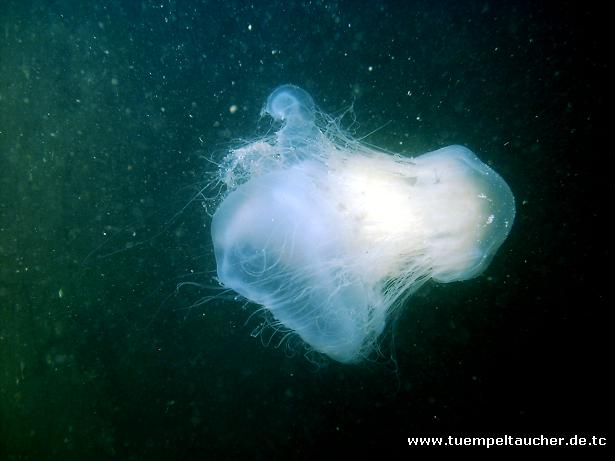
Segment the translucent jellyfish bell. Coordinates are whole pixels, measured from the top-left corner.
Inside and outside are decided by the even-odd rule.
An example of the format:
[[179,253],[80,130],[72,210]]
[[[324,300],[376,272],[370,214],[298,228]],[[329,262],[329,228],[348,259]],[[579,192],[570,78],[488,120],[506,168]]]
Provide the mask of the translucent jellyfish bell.
[[263,111],[283,124],[274,136],[256,141],[228,153],[219,176],[229,191],[214,214],[211,228],[219,282],[251,301],[265,307],[280,324],[298,334],[312,349],[343,363],[357,362],[369,356],[385,327],[388,316],[428,279],[449,282],[469,279],[482,273],[510,231],[515,215],[514,196],[503,179],[465,147],[453,145],[413,158],[387,154],[367,147],[328,127],[324,132],[316,124],[316,108],[310,95],[296,86],[284,85],[271,92]]

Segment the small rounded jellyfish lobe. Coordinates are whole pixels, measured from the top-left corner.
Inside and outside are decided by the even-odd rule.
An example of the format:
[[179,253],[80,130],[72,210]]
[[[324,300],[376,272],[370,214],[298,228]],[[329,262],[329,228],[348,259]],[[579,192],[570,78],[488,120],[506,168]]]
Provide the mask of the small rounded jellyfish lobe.
[[273,316],[275,328],[296,333],[312,349],[342,363],[360,362],[378,350],[378,340],[393,312],[401,306],[429,279],[444,283],[470,279],[482,273],[510,232],[515,216],[514,197],[506,182],[470,150],[460,145],[453,145],[411,158],[384,152],[362,144],[341,131],[325,116],[326,126],[319,128],[315,104],[308,93],[294,85],[284,85],[274,89],[262,110],[281,124],[274,136],[267,136],[230,151],[221,166],[219,176],[229,189],[212,217],[211,230],[219,283],[264,308]]
[[297,148],[304,147],[314,136],[317,132],[315,124],[315,105],[311,96],[305,90],[293,85],[287,84],[278,87],[270,94],[265,105],[262,112],[270,115],[274,119],[285,123],[277,133],[278,142],[276,147],[283,148]]
[[310,125],[314,123],[314,116],[315,108],[313,100],[307,92],[296,86],[288,84],[278,87],[268,96],[264,111],[277,120],[286,121],[287,125]]

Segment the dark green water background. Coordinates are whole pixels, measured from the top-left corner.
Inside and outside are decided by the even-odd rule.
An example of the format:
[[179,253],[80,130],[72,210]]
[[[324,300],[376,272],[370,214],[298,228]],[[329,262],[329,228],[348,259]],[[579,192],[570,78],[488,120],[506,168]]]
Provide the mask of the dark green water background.
[[[212,455],[260,459],[307,458],[331,445],[342,452],[356,448],[379,455],[395,450],[410,456],[405,438],[417,435],[606,434],[606,314],[613,285],[608,283],[609,241],[603,238],[613,190],[605,163],[612,154],[599,137],[606,100],[599,83],[607,71],[602,14],[582,4],[529,2],[249,1],[1,1],[0,6],[0,459],[187,459]],[[226,298],[193,307],[202,298],[216,293],[208,217],[200,200],[189,202],[227,147],[266,131],[270,122],[258,117],[267,93],[283,82],[304,86],[324,111],[338,114],[354,102],[355,134],[381,147],[413,156],[452,143],[466,144],[505,178],[517,198],[517,218],[512,233],[484,275],[470,282],[427,286],[408,303],[394,328],[397,369],[377,364],[350,366],[325,361],[318,369],[302,356],[249,336],[259,318],[246,321],[255,308]],[[175,290],[185,280],[203,285]]]

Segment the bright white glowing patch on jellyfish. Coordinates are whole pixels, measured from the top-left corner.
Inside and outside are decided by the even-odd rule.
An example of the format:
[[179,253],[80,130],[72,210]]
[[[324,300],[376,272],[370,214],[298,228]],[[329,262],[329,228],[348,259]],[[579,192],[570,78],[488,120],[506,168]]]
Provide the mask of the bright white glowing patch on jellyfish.
[[294,85],[284,85],[271,92],[263,111],[283,124],[274,136],[262,139],[230,152],[222,165],[219,177],[229,191],[214,214],[211,228],[220,284],[269,310],[276,320],[299,335],[311,348],[341,362],[358,362],[372,352],[391,312],[426,281],[452,282],[476,277],[484,270],[508,234],[515,215],[514,197],[503,179],[464,146],[450,146],[413,158],[387,154],[367,147],[349,138],[330,124],[319,129],[316,123],[316,108],[309,94]]

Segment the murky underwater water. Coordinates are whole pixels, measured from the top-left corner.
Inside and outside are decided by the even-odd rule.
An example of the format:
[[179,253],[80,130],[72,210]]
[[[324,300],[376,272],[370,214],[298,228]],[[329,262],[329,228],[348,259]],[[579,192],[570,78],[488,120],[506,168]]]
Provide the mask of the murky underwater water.
[[[611,293],[593,263],[604,254],[599,231],[612,185],[602,179],[598,125],[604,103],[598,83],[600,73],[598,12],[520,3],[515,5],[381,2],[258,2],[158,2],[91,4],[67,1],[3,2],[0,8],[0,456],[9,459],[162,459],[216,455],[270,458],[272,454],[304,458],[331,442],[340,449],[405,451],[409,435],[604,431],[604,311]],[[482,277],[459,284],[426,284],[402,311],[382,345],[395,361],[349,365],[305,358],[301,342],[278,344],[257,333],[261,320],[255,308],[217,289],[207,203],[197,194],[228,150],[276,129],[259,115],[265,98],[276,85],[289,82],[302,86],[357,139],[409,157],[458,142],[470,147],[508,182],[517,200],[517,217],[510,236]]]

